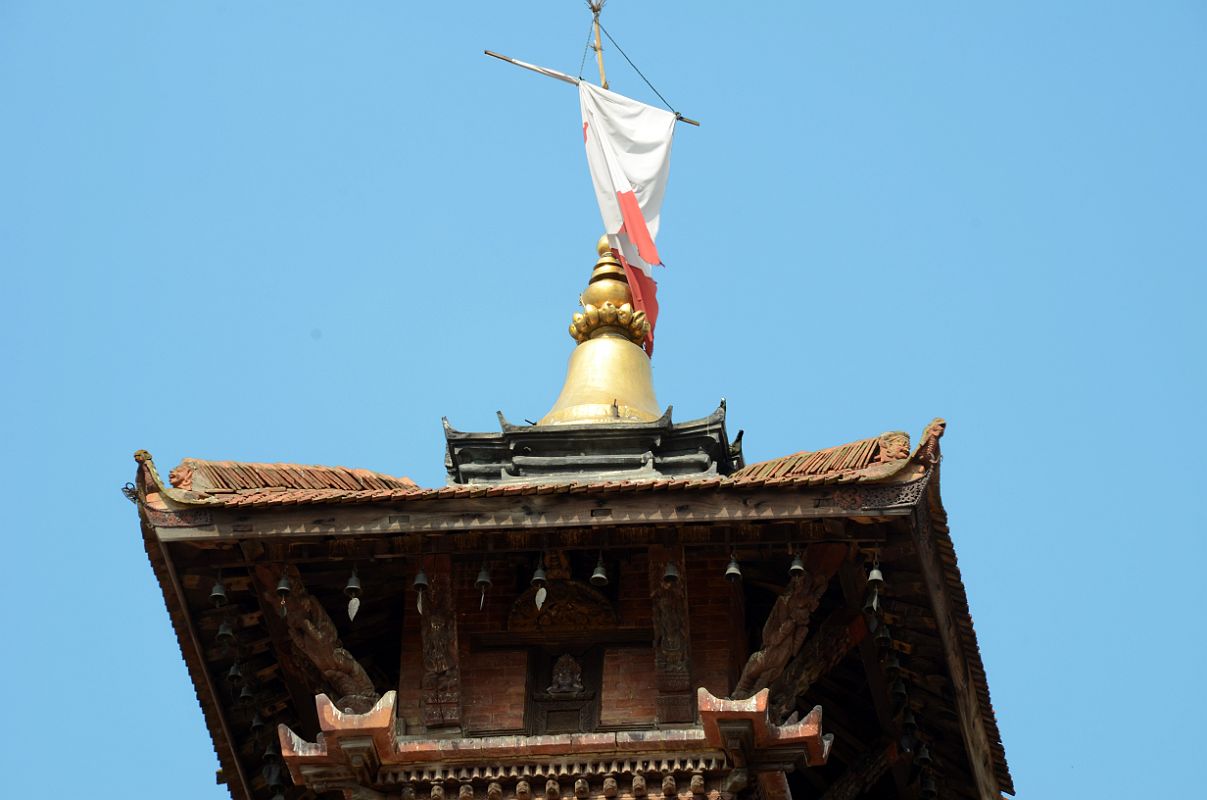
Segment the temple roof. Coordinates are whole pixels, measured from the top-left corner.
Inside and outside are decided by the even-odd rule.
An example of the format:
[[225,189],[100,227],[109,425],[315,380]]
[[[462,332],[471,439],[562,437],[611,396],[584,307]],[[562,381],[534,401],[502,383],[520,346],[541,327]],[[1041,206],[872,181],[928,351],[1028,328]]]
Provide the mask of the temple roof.
[[556,494],[610,494],[628,492],[774,487],[787,488],[826,484],[899,482],[920,477],[946,423],[937,419],[928,426],[918,447],[911,454],[908,434],[895,432],[813,452],[801,452],[743,467],[728,476],[675,478],[516,483],[501,485],[458,485],[423,489],[409,479],[360,469],[289,464],[216,461],[187,458],[171,471],[169,484],[160,480],[149,453],[140,450],[135,459],[147,463],[159,492],[147,500],[154,508],[173,505],[252,508],[312,504],[354,504],[468,497]]
[[[936,536],[938,562],[954,616],[956,630],[990,752],[991,765],[1001,789],[1013,794],[1013,785],[989,693],[989,687],[938,488],[939,441],[947,424],[939,418],[928,424],[916,448],[911,450],[908,434],[893,432],[821,450],[799,452],[743,467],[726,476],[641,480],[587,480],[582,482],[457,485],[423,489],[409,479],[361,469],[276,463],[254,463],[186,458],[170,472],[170,481],[162,481],[148,452],[140,450],[134,455],[140,466],[139,497],[147,512],[195,509],[270,510],[297,505],[339,504],[350,505],[488,497],[504,498],[519,495],[632,495],[640,493],[725,492],[761,488],[789,490],[818,486],[862,484],[878,491],[880,486],[895,491],[907,484],[923,487],[919,504],[928,509]],[[146,539],[153,566],[158,564],[160,546],[154,536]],[[160,575],[170,611],[175,613],[173,593]],[[172,617],[183,632],[188,622]],[[216,738],[222,733],[216,727],[211,732]]]

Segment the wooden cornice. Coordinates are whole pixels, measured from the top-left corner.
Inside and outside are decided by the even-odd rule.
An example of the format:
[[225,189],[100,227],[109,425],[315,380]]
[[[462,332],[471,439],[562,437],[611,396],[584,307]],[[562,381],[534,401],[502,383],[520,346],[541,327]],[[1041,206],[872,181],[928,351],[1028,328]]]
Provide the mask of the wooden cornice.
[[731,524],[847,518],[867,521],[910,514],[921,492],[924,478],[912,483],[892,486],[842,486],[835,489],[813,488],[797,491],[759,490],[706,493],[691,491],[590,497],[568,494],[437,499],[410,502],[400,506],[312,506],[241,512],[235,509],[195,509],[153,512],[148,515],[163,541],[196,541],[273,536],[293,537],[374,534],[429,533],[502,530],[701,524]]

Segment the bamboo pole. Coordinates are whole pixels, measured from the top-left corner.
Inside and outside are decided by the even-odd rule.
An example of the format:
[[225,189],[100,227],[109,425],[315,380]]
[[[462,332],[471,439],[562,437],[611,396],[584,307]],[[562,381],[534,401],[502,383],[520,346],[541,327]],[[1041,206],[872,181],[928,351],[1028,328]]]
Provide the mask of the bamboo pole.
[[608,89],[609,87],[606,76],[602,52],[602,48],[598,12],[595,12],[593,21],[594,35],[595,42],[594,46],[597,56],[597,60],[600,76],[600,84],[602,88]]

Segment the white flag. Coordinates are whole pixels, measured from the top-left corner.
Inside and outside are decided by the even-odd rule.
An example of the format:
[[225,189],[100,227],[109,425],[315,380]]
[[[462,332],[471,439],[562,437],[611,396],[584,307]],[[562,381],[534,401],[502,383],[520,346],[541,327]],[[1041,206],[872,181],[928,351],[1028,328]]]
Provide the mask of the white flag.
[[584,140],[589,167],[606,232],[614,251],[622,258],[634,297],[634,308],[644,311],[651,326],[651,333],[646,342],[646,351],[652,353],[653,333],[658,308],[651,266],[662,263],[655,244],[660,222],[660,210],[667,183],[671,147],[676,117],[674,113],[650,106],[580,80],[579,88]]

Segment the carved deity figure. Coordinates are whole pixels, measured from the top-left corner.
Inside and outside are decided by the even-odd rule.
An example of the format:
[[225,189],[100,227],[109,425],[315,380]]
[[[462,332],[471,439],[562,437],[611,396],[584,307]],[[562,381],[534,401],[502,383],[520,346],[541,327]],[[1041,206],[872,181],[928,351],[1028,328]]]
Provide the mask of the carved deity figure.
[[454,652],[455,622],[450,607],[449,588],[439,578],[427,593],[429,604],[422,618],[422,661],[424,668],[423,688],[445,690],[457,683],[458,675]]
[[581,667],[575,659],[569,654],[562,654],[554,664],[552,676],[552,683],[546,691],[550,694],[573,694],[582,692],[584,688]]
[[815,610],[826,587],[826,580],[816,580],[807,573],[800,573],[792,576],[787,591],[777,599],[763,628],[761,649],[750,656],[732,695],[733,699],[744,699],[750,697],[776,680],[803,643],[808,633],[811,614]]
[[685,606],[684,592],[680,585],[664,581],[653,594],[654,610],[654,646],[658,670],[672,672],[686,671],[687,665]]

